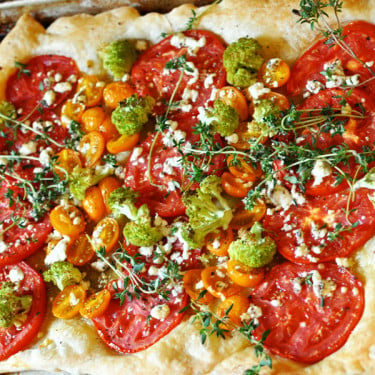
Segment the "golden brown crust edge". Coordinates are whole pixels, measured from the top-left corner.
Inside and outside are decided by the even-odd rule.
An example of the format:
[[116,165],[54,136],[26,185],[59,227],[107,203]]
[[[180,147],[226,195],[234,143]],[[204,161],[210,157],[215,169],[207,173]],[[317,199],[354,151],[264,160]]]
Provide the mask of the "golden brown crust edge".
[[[251,367],[256,361],[252,348],[248,347],[244,339],[238,336],[224,341],[213,338],[204,346],[200,345],[199,331],[185,321],[157,344],[145,351],[131,355],[118,355],[107,348],[98,337],[93,326],[84,321],[77,319],[69,321],[53,320],[50,316],[46,321],[41,334],[34,346],[0,363],[0,372],[28,370],[65,371],[73,373],[104,374],[110,369],[113,375],[126,373],[137,374],[166,374],[164,373],[227,375],[243,374],[244,370]],[[0,46],[0,96],[4,97],[5,80],[14,69],[14,61],[24,62],[33,55],[49,53],[61,54],[72,57],[82,71],[95,74],[103,74],[95,52],[97,48],[105,42],[121,38],[148,39],[154,43],[160,40],[160,33],[182,30],[191,14],[192,5],[180,7],[165,15],[152,13],[142,17],[132,8],[121,8],[95,16],[81,15],[59,19],[46,30],[29,16],[23,16],[17,25]],[[264,47],[266,57],[280,56],[290,62],[296,59],[315,37],[306,25],[295,25],[296,19],[291,10],[298,7],[298,1],[282,0],[270,0],[261,2],[257,0],[225,0],[202,18],[199,27],[216,33],[229,43],[243,36],[257,37]],[[343,348],[315,365],[305,366],[279,358],[273,358],[273,370],[263,373],[282,374],[304,374],[309,375],[328,374],[369,375],[375,373],[375,346],[373,336],[375,332],[375,258],[374,253],[375,241],[371,241],[354,256],[357,265],[352,269],[364,281],[366,293],[366,305],[363,317]],[[354,19],[373,20],[375,0],[362,1],[344,0],[345,10],[341,17],[344,22]]]

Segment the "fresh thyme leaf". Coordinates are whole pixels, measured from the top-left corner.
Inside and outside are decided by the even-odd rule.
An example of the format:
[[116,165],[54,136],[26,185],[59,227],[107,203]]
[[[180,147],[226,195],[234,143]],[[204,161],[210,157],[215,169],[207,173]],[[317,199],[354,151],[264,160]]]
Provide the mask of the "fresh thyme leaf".
[[22,74],[26,74],[24,75],[30,76],[31,72],[29,69],[26,69],[27,65],[16,61],[15,63],[15,67],[18,68],[17,78],[20,79],[21,75]]

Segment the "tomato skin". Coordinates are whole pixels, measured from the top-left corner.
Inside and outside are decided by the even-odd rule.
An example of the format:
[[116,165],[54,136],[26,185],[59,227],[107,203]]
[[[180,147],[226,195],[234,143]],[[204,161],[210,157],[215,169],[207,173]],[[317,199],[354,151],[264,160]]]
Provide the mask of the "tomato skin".
[[[185,53],[188,62],[192,62],[199,72],[198,80],[193,84],[189,85],[189,88],[198,91],[198,98],[192,104],[192,108],[189,114],[198,113],[198,107],[206,104],[211,97],[212,87],[219,88],[225,85],[226,81],[226,74],[222,62],[222,56],[224,52],[224,47],[212,32],[197,30],[184,31],[184,36],[198,40],[204,37],[206,41],[205,45],[199,49],[195,56],[189,54],[185,48],[180,49],[173,46],[170,43],[172,35],[164,39],[144,52],[133,66],[131,74],[136,90],[140,96],[151,95],[156,99],[169,101],[180,75],[180,71],[178,70],[165,74],[164,70],[166,63],[175,57],[178,57]],[[177,90],[174,100],[180,100],[184,90],[187,86],[192,75],[184,74],[182,81]],[[215,73],[214,83],[211,87],[205,87],[204,81],[208,75]],[[161,113],[165,113],[165,105],[161,105],[158,109]]]
[[[352,56],[339,47],[330,45],[324,44],[324,40],[319,40],[304,53],[297,61],[292,68],[291,72],[291,76],[286,86],[288,94],[296,96],[302,93],[308,81],[316,80],[325,84],[325,79],[320,73],[324,68],[325,63],[334,61],[340,59],[344,68],[345,75],[350,75],[359,74],[361,83],[362,82],[372,77],[371,73],[363,65],[354,64]],[[342,35],[345,35],[345,42],[354,54],[364,61],[373,61],[375,57],[374,51],[375,49],[375,25],[364,21],[355,21],[349,23],[343,27]],[[371,94],[374,90],[374,80],[364,86],[364,90]]]
[[247,194],[250,190],[253,184],[254,183],[250,181],[246,181],[240,178],[235,176],[228,172],[224,172],[221,177],[221,184],[224,191],[228,194],[234,197],[242,198],[246,197]]
[[[184,288],[186,292],[193,301],[197,301],[199,303],[207,304],[214,300],[214,297],[204,288],[197,288],[197,284],[201,281],[201,277],[202,269],[190,269],[185,272],[183,278],[183,282]],[[199,299],[199,294],[206,290],[206,293]]]
[[[188,297],[186,293],[182,292],[176,297],[172,297],[167,301],[152,295],[144,295],[139,299],[134,298],[131,302],[127,296],[125,302],[121,307],[119,300],[112,297],[108,307],[102,316],[92,319],[100,337],[108,346],[117,351],[123,353],[134,353],[146,349],[157,342],[179,324],[185,314],[179,312],[188,304]],[[160,320],[150,317],[148,325],[147,320],[152,307],[165,303],[169,306],[170,312],[166,319]],[[111,293],[113,293],[113,287],[109,285]]]
[[33,300],[32,305],[25,322],[18,329],[14,326],[0,329],[0,360],[4,360],[21,350],[23,350],[34,338],[37,334],[44,320],[46,307],[46,293],[44,281],[38,273],[24,262],[21,262],[14,265],[8,265],[1,268],[0,273],[0,282],[8,281],[10,280],[6,277],[12,268],[17,267],[24,273],[24,279],[20,281],[20,285],[18,290],[27,294],[32,294]]
[[228,256],[228,249],[230,244],[234,239],[233,230],[229,227],[227,230],[220,229],[218,233],[216,232],[209,233],[205,238],[205,245],[208,250],[212,253],[217,256]]
[[234,211],[232,221],[231,219],[230,225],[233,229],[238,230],[242,228],[248,229],[252,227],[254,223],[259,221],[263,218],[267,211],[267,207],[263,200],[258,200],[254,206],[251,210],[247,210],[242,203],[237,206]]
[[[375,234],[375,208],[369,197],[371,190],[365,189],[358,189],[355,193],[355,199],[349,203],[349,210],[353,210],[349,216],[350,224],[358,222],[357,226],[352,230],[341,232],[337,238],[331,241],[327,237],[328,232],[334,232],[336,225],[340,224],[344,227],[348,225],[345,214],[349,197],[348,191],[328,196],[307,198],[305,204],[297,206],[292,205],[282,218],[278,215],[266,214],[263,223],[265,229],[276,242],[279,252],[290,261],[301,263],[329,262],[338,257],[343,257],[347,256],[360,247]],[[299,234],[294,230],[299,227],[308,250],[307,254],[300,250]],[[290,221],[284,222],[284,217],[289,217]],[[316,234],[323,227],[320,237]],[[286,223],[290,227],[285,230]],[[311,227],[311,222],[315,228]],[[322,243],[326,245],[321,247]]]
[[[79,314],[80,309],[82,308],[86,297],[86,292],[81,285],[69,285],[62,290],[54,299],[52,305],[52,314],[56,317],[62,319],[70,319]],[[72,294],[76,300],[74,304],[72,302]]]
[[93,318],[102,315],[108,306],[110,302],[111,296],[110,292],[106,289],[102,289],[94,294],[87,298],[80,310],[80,314],[84,317],[89,318]]
[[240,286],[249,288],[257,285],[263,280],[264,276],[264,268],[253,268],[249,267],[234,259],[230,259],[227,263],[228,273],[233,282]]
[[[287,262],[276,266],[268,273],[264,282],[254,289],[251,295],[251,302],[262,308],[262,316],[258,318],[260,324],[253,333],[256,339],[260,339],[263,333],[269,328],[270,332],[263,345],[273,353],[303,363],[314,363],[319,361],[340,348],[346,341],[361,317],[364,306],[364,292],[362,283],[356,277],[347,270],[334,264],[329,263],[322,265],[300,265]],[[318,271],[323,280],[331,279],[335,283],[336,287],[331,296],[325,296],[323,306],[320,298],[314,293],[312,285],[307,283],[301,283],[301,292],[296,292],[292,281],[298,277],[302,277],[314,270]],[[278,307],[270,301],[279,300]]]

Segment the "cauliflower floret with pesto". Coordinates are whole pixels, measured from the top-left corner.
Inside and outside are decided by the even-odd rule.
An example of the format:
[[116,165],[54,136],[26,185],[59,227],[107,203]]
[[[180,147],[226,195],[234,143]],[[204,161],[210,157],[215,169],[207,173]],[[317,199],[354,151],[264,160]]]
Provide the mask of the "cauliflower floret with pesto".
[[75,267],[70,263],[65,261],[60,261],[53,263],[49,269],[43,273],[43,277],[46,282],[51,282],[55,285],[61,290],[70,285],[77,284],[81,282],[83,278],[83,276],[79,269]]
[[125,75],[123,74],[129,73],[133,65],[137,58],[137,52],[134,46],[127,40],[119,40],[108,44],[98,51],[99,56],[102,60],[103,66],[115,79],[119,79]]
[[236,42],[230,44],[226,49],[223,56],[223,63],[227,73],[227,82],[238,87],[246,87],[251,85],[256,82],[257,77],[257,73],[264,61],[263,57],[259,53],[261,50],[261,46],[256,39],[250,38],[241,38]]
[[129,136],[134,134],[140,132],[144,124],[146,124],[148,120],[148,116],[151,112],[155,104],[155,100],[150,96],[143,97],[139,97],[135,94],[126,99],[120,102],[116,109],[112,112],[111,119],[120,134]]
[[263,229],[261,223],[255,223],[250,230],[239,231],[240,238],[232,242],[229,247],[228,251],[230,258],[238,261],[249,267],[256,268],[263,267],[271,262],[276,252],[276,243],[268,236],[262,237],[262,233]]

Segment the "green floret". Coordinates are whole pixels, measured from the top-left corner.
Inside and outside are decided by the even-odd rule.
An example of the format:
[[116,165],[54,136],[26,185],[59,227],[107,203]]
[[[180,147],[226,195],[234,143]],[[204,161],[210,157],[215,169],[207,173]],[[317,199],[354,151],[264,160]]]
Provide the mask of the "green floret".
[[271,262],[276,252],[276,243],[268,236],[262,237],[262,233],[263,229],[261,223],[255,223],[250,231],[245,231],[241,233],[241,237],[230,244],[228,251],[230,258],[238,261],[250,267],[255,268],[263,267]]
[[276,105],[272,100],[268,99],[261,99],[254,101],[254,107],[253,120],[261,130],[263,136],[270,136],[274,135],[275,131],[274,129],[278,129],[281,123],[282,116],[282,112],[279,106]]
[[243,87],[249,86],[256,82],[257,77],[257,73],[264,61],[263,57],[259,53],[261,50],[261,46],[258,41],[252,38],[241,38],[236,42],[230,44],[226,49],[223,56],[223,63],[227,73],[227,81],[234,86]]
[[218,99],[214,101],[213,109],[208,110],[208,114],[209,122],[214,132],[218,133],[222,136],[228,136],[234,133],[237,128],[239,124],[239,117],[238,113],[234,108],[229,105],[225,104],[222,100]]
[[73,266],[71,263],[63,261],[59,261],[54,263],[53,263],[49,269],[43,273],[43,277],[46,282],[51,282],[55,285],[61,290],[70,285],[77,284],[83,279],[83,276],[79,269]]
[[152,246],[163,238],[163,235],[160,230],[152,225],[151,220],[151,216],[147,205],[142,205],[139,209],[135,205],[138,193],[133,191],[128,187],[122,187],[113,191],[110,195],[108,200],[108,204],[111,209],[114,216],[117,217],[124,215],[130,220],[124,227],[123,232],[124,236],[128,242],[136,246]]
[[1,285],[0,292],[0,327],[5,328],[15,325],[17,326],[19,322],[20,323],[26,318],[26,314],[30,311],[32,304],[32,295],[16,295],[16,287],[14,283],[6,282]]
[[103,169],[98,174],[94,169],[88,168],[83,168],[76,165],[71,173],[68,177],[68,183],[70,192],[73,197],[81,201],[85,198],[85,194],[87,189],[92,186],[97,184],[105,177],[109,175],[113,171]]
[[139,194],[128,187],[121,187],[111,192],[107,202],[109,206],[112,211],[112,215],[117,218],[121,216],[121,215],[125,215],[129,220],[135,220],[138,215],[138,209],[135,205],[136,200]]
[[127,40],[119,40],[106,45],[102,49],[98,51],[99,56],[102,60],[103,66],[115,79],[119,79],[125,75],[123,74],[129,73],[132,67],[138,56],[137,52],[133,45]]
[[[13,104],[7,101],[3,100],[1,101],[0,102],[0,114],[6,117],[8,117],[14,119],[17,117],[16,110]],[[0,117],[0,125],[2,125],[5,123],[6,119]]]
[[143,126],[148,120],[148,116],[151,112],[156,101],[150,96],[143,97],[139,97],[135,94],[134,94],[123,101],[120,102],[116,109],[112,112],[111,119],[113,123],[116,127],[120,134],[125,135],[132,135],[136,133],[140,132]]
[[186,192],[181,199],[186,207],[186,213],[189,218],[189,222],[191,227],[194,232],[191,239],[195,243],[202,247],[205,238],[207,234],[213,232],[222,226],[225,230],[227,228],[233,216],[231,208],[227,201],[222,195],[221,179],[217,176],[212,175],[205,178],[198,189],[193,192]]

